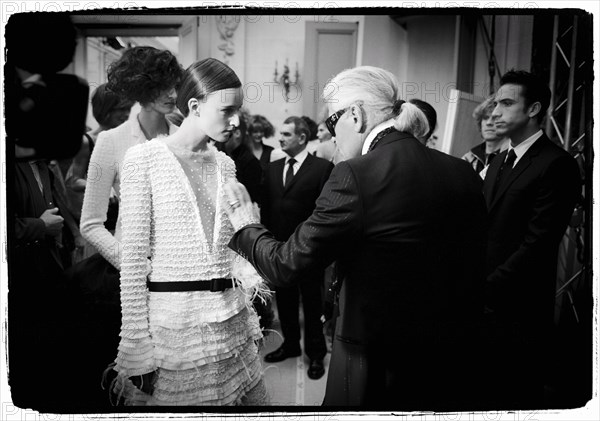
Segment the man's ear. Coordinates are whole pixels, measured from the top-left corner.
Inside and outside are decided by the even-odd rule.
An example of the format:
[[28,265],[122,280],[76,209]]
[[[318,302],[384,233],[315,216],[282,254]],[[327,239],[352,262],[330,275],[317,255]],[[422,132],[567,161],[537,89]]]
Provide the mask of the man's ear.
[[356,104],[351,106],[351,117],[353,120],[353,128],[356,133],[364,133],[366,122],[366,116],[363,108]]
[[538,114],[541,110],[541,103],[539,102],[535,102],[529,106],[529,110],[528,114],[530,118],[538,117],[537,116]]
[[301,133],[300,136],[300,144],[306,144],[307,142],[307,137],[305,133]]

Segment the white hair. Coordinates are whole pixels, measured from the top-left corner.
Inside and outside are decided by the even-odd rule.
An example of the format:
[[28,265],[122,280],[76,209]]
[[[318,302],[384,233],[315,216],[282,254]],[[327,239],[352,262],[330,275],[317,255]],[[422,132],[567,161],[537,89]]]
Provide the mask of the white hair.
[[426,142],[431,129],[427,118],[423,111],[416,105],[410,102],[404,102],[401,107],[399,115],[395,119],[394,124],[394,128],[399,131],[409,133],[419,140],[424,143]]
[[344,70],[335,76],[325,87],[323,91],[323,97],[326,103],[335,104],[337,109],[342,109],[354,103],[359,103],[366,112],[369,129],[384,121],[394,117],[394,127],[399,131],[408,132],[424,143],[431,128],[425,113],[417,105],[405,101],[398,110],[397,104],[399,93],[399,86],[397,78],[389,71],[373,66],[361,66]]
[[361,66],[344,70],[335,76],[325,87],[323,91],[323,97],[326,103],[335,103],[340,109],[355,103],[361,103],[368,116],[372,118],[369,125],[374,126],[391,117],[394,103],[398,97],[398,82],[395,76],[387,70],[371,66]]

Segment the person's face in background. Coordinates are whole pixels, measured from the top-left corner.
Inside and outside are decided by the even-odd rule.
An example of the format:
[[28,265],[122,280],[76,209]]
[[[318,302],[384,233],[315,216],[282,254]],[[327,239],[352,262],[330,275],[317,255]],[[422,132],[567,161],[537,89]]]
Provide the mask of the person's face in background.
[[107,129],[111,129],[116,127],[127,121],[130,115],[131,110],[130,106],[125,108],[116,108],[111,111],[107,120]]
[[317,139],[321,142],[327,141],[331,139],[332,137],[327,128],[324,122],[323,122],[318,125],[317,134]]
[[225,142],[229,140],[232,135],[235,128],[239,126],[239,117],[238,113],[243,103],[243,97],[241,87],[236,88],[230,88],[214,92],[208,95],[204,100],[199,102],[198,108],[199,114],[199,130],[210,138],[217,142]]
[[251,136],[250,136],[253,142],[258,143],[262,143],[262,142],[264,138],[264,128],[259,124],[253,124],[251,128]]
[[481,120],[480,127],[482,137],[484,141],[489,142],[496,142],[502,139],[502,137],[498,136],[496,130],[494,118],[492,116],[492,110],[489,110],[489,113],[484,114]]
[[176,104],[176,98],[177,98],[175,89],[174,87],[161,93],[158,98],[148,104],[147,107],[161,114],[165,115],[171,113],[175,110]]
[[295,133],[295,123],[287,123],[289,124],[284,124],[280,132],[280,141],[281,149],[287,154],[291,157],[295,156],[303,150],[306,146],[306,138],[305,134],[299,134]]
[[240,128],[236,127],[233,131],[229,139],[222,143],[217,144],[223,146],[218,149],[224,150],[228,155],[240,145],[243,141],[245,137]]

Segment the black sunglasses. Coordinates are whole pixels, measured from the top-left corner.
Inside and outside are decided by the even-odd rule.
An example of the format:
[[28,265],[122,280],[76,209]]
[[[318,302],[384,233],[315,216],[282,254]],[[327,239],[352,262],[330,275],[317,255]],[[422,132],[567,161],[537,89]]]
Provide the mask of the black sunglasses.
[[348,108],[344,108],[331,115],[325,120],[325,124],[332,136],[336,137],[335,130],[335,126],[336,126],[339,119],[344,113],[344,112],[348,110]]

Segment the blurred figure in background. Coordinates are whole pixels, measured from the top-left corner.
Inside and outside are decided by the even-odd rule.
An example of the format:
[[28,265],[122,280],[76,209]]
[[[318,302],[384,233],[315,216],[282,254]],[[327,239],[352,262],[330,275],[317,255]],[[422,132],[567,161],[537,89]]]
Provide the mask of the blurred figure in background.
[[253,201],[261,205],[262,202],[260,196],[261,192],[262,170],[258,160],[246,146],[247,126],[245,119],[240,116],[239,120],[239,124],[234,130],[231,137],[224,142],[216,142],[215,145],[217,149],[222,151],[232,158],[236,166],[236,177],[247,189]]
[[331,134],[328,130],[325,124],[325,121],[321,121],[318,125],[317,132],[317,138],[320,142],[317,146],[315,156],[325,159],[332,162],[335,150],[335,143]]
[[[106,84],[102,84],[93,92],[91,100],[92,108],[92,113],[99,126],[84,135],[81,149],[75,157],[67,172],[65,183],[72,212],[78,224],[81,217],[81,211],[86,185],[86,179],[90,160],[98,135],[102,132],[116,127],[128,120],[133,101],[121,98],[116,94],[107,90]],[[114,231],[118,209],[118,203],[113,189],[110,196],[105,227],[110,231]],[[95,253],[95,249],[86,242],[80,253],[75,255],[74,263]]]
[[263,143],[263,139],[272,137],[274,134],[274,129],[271,123],[262,115],[252,115],[248,123],[248,132],[249,136],[246,139],[246,144],[254,156],[259,160],[263,172],[265,171],[267,166],[271,160],[271,154],[274,148]]
[[483,140],[484,141],[474,147],[461,158],[470,163],[474,170],[483,178],[485,178],[485,172],[481,172],[487,168],[497,154],[508,147],[508,138],[497,134],[492,112],[494,108],[494,96],[491,96],[476,107],[473,113],[473,117]]
[[311,154],[315,155],[319,142],[316,142],[317,138],[317,134],[318,126],[316,122],[307,116],[300,117],[305,121],[309,129],[310,135],[306,146],[306,150]]

